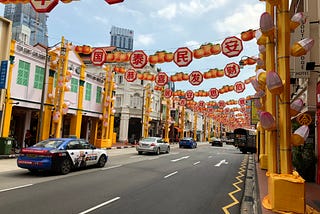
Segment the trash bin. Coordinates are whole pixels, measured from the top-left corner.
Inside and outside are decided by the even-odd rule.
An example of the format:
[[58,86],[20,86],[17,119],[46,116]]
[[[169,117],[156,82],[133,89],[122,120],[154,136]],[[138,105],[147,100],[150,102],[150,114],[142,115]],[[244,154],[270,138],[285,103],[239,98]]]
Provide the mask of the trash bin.
[[6,137],[0,137],[0,155],[9,155],[11,152],[12,147],[14,140],[14,138]]

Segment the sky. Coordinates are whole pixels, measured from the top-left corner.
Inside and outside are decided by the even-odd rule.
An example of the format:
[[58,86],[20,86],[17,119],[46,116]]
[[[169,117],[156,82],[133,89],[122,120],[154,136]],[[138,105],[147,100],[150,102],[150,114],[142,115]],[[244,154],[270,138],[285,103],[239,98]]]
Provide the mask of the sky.
[[[239,1],[231,0],[125,0],[121,3],[110,5],[103,0],[81,0],[65,4],[61,2],[48,14],[48,23],[49,45],[52,45],[60,41],[62,36],[75,45],[89,45],[95,47],[110,46],[110,31],[112,26],[130,29],[134,31],[134,50],[144,50],[148,56],[162,50],[173,52],[180,47],[187,47],[191,50],[198,48],[205,43],[221,44],[224,39],[230,36],[236,36],[240,39],[240,33],[252,29],[258,29],[260,17],[265,10],[265,3],[257,0],[243,0]],[[229,58],[222,54],[193,60],[188,67],[179,67],[173,62],[156,65],[170,76],[179,72],[191,73],[194,69],[203,73],[211,68],[218,68],[222,69],[230,62],[238,62],[243,56],[258,56],[259,51],[255,39],[248,42],[243,42],[243,52],[237,57]],[[176,89],[180,89],[185,91],[190,89],[195,91],[202,90],[207,91],[211,88],[220,88],[224,85],[232,85],[238,81],[243,81],[255,75],[255,66],[245,66],[236,78],[230,78],[226,77],[213,79],[204,79],[203,83],[196,87],[185,81],[176,84]],[[252,84],[246,84],[246,90],[242,93],[230,92],[220,95],[215,101],[237,99],[255,94]],[[0,14],[3,15],[4,4],[0,4]],[[205,101],[211,101],[208,97]]]

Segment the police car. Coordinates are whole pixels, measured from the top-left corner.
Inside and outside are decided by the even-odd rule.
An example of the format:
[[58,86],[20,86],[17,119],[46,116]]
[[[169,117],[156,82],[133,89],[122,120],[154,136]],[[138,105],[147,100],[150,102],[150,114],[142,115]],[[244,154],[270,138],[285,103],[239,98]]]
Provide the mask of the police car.
[[41,170],[47,170],[54,171],[60,174],[68,174],[72,169],[77,168],[90,166],[94,165],[98,167],[104,167],[108,159],[108,156],[106,150],[97,148],[86,141],[82,139],[70,138],[50,138],[40,142],[32,146],[27,148],[23,148],[20,152],[17,162],[18,167],[27,169],[33,172]]

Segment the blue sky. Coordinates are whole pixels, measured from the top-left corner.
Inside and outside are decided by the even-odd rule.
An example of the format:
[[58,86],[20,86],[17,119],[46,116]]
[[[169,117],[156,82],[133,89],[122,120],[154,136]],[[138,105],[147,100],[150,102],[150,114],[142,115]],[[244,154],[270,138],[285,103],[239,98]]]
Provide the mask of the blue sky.
[[[240,37],[240,33],[249,29],[258,29],[260,16],[265,10],[265,3],[257,0],[243,0],[239,1],[229,0],[126,0],[122,3],[110,5],[103,0],[81,0],[66,4],[60,2],[48,15],[49,44],[52,45],[60,41],[62,36],[76,45],[110,46],[110,33],[111,26],[115,26],[134,30],[134,50],[143,50],[149,55],[161,50],[174,52],[177,48],[187,46],[192,50],[197,48],[204,43],[221,43],[226,37],[233,36]],[[249,42],[243,42],[244,50],[238,57],[229,58],[221,54],[200,59],[194,59],[188,67],[178,67],[174,62],[163,64],[158,66],[169,75],[179,72],[190,73],[195,70],[204,72],[212,68],[224,68],[227,63],[238,62],[242,56],[258,56],[258,47],[255,39]],[[213,87],[220,88],[224,85],[232,85],[237,81],[242,81],[255,74],[254,65],[243,68],[237,78],[231,79],[227,77],[205,80],[199,87],[194,87],[187,82],[177,83],[177,89],[186,90],[190,89],[197,90],[208,90]],[[247,83],[246,90],[242,93],[231,92],[220,95],[216,100],[224,100],[237,99],[255,94],[252,85]],[[0,3],[0,14],[3,15],[4,5]]]

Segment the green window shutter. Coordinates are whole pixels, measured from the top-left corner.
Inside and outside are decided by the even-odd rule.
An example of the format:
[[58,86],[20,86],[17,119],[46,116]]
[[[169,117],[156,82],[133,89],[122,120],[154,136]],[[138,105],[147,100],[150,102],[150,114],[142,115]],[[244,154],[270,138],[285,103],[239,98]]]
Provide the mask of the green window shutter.
[[96,99],[96,103],[101,103],[101,96],[102,88],[98,86],[97,87]]
[[78,79],[74,78],[72,78],[71,81],[71,92],[77,93],[78,91]]
[[85,100],[90,101],[91,99],[91,94],[92,84],[88,83],[86,83],[86,87]]
[[36,67],[35,73],[34,84],[34,88],[38,89],[42,89],[43,88],[44,74],[44,68],[37,66]]
[[17,81],[16,83],[20,85],[28,86],[29,81],[30,69],[30,63],[20,60],[19,62],[18,69],[18,74]]

